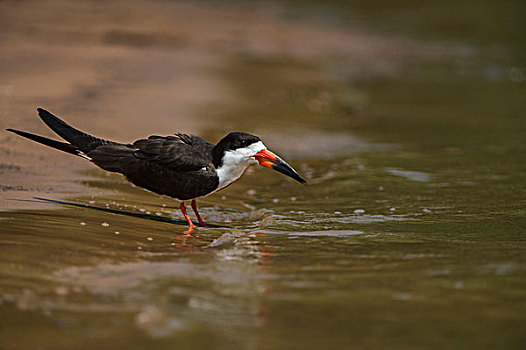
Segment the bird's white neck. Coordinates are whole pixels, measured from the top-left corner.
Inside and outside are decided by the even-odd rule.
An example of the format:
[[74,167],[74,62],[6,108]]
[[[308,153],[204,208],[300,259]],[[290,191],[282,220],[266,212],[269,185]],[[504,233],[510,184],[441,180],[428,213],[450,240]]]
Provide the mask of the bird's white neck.
[[240,177],[249,166],[258,163],[252,156],[264,149],[266,149],[265,145],[260,141],[246,147],[233,150],[226,151],[222,159],[222,163],[216,170],[217,175],[219,178],[219,185],[217,190],[221,189],[229,185]]

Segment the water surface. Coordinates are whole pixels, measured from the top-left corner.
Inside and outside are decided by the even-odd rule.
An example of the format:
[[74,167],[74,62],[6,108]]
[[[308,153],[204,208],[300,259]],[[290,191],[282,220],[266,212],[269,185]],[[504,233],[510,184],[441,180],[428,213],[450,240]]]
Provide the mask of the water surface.
[[[326,52],[320,53],[318,45],[289,48],[270,41],[259,47],[240,43],[241,51],[220,48],[220,62],[206,68],[203,75],[221,81],[230,97],[219,97],[186,112],[205,122],[194,127],[212,142],[231,129],[258,133],[269,147],[287,159],[311,184],[307,188],[265,168],[252,169],[233,186],[201,201],[202,213],[206,221],[240,228],[205,228],[187,237],[181,224],[176,202],[131,186],[122,178],[82,165],[74,169],[62,162],[70,178],[53,190],[5,190],[6,199],[17,201],[23,191],[49,198],[60,198],[100,209],[43,204],[37,208],[0,212],[0,347],[8,349],[45,348],[212,348],[216,349],[421,348],[521,348],[525,341],[526,307],[526,214],[526,146],[524,52],[503,28],[497,49],[474,34],[423,27],[433,40],[413,32],[423,21],[412,22],[359,6],[339,9],[338,1],[321,12],[311,8],[276,7],[274,12],[256,7],[255,17],[270,18],[288,29],[287,23],[314,28],[325,35]],[[114,34],[108,45],[135,45],[135,55],[150,49],[175,58],[180,50],[167,36],[158,38],[159,47],[143,47],[137,35],[130,37]],[[151,78],[150,87],[162,80],[145,65],[135,79]],[[433,7],[415,10],[407,8],[408,18],[433,15]],[[126,86],[107,87],[112,95],[135,96]],[[111,213],[110,209],[138,214],[143,218]],[[365,39],[371,38],[365,50],[352,50]],[[340,23],[341,14],[360,20]],[[90,96],[99,110],[106,102]],[[322,24],[313,13],[322,13]],[[10,100],[10,105],[29,103]]]

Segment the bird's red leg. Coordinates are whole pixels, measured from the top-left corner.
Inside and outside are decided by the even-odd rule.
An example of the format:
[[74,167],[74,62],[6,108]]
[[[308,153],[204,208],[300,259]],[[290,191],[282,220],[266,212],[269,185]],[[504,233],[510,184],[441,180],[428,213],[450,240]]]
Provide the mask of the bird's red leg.
[[192,208],[195,213],[197,217],[199,222],[199,226],[204,227],[208,227],[208,226],[202,219],[197,209],[196,201],[194,198],[191,202],[191,204]]
[[186,206],[185,208],[184,202],[181,202],[180,209],[183,214],[189,225],[188,230],[185,231],[185,233],[189,233],[193,231],[193,227],[194,229],[196,226],[191,220],[188,215],[186,211]]

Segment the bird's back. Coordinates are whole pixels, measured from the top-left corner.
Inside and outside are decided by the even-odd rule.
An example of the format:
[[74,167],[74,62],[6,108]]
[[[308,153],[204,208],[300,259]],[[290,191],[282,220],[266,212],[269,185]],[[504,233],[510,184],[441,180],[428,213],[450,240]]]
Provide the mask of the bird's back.
[[102,145],[87,153],[94,163],[106,170],[121,173],[130,181],[136,185],[159,194],[167,195],[182,200],[194,198],[206,195],[217,187],[218,181],[212,161],[212,153],[213,145],[196,136],[183,134],[177,134],[173,136],[153,136],[135,141],[132,145],[112,144]]

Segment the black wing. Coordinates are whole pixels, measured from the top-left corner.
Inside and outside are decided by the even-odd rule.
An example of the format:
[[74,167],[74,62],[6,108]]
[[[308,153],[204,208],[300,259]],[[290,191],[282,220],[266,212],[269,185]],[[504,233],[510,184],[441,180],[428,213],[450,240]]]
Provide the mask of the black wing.
[[133,145],[111,144],[101,145],[87,153],[94,163],[106,170],[122,173],[134,184],[160,194],[167,195],[183,200],[206,195],[217,187],[218,181],[212,161],[212,153],[213,145],[196,136],[183,134],[177,134],[173,136],[151,136],[147,139],[136,140]]
[[134,142],[133,144],[138,150],[133,153],[137,158],[146,160],[150,162],[162,165],[172,170],[179,171],[187,171],[198,170],[209,165],[212,160],[212,153],[213,145],[194,135],[177,134],[174,136],[163,137],[159,136],[151,136],[147,139],[142,139]]
[[37,108],[38,114],[45,124],[65,140],[76,147],[82,152],[86,153],[101,145],[121,145],[121,144],[111,141],[98,138],[83,132],[73,127],[46,110],[41,108]]

